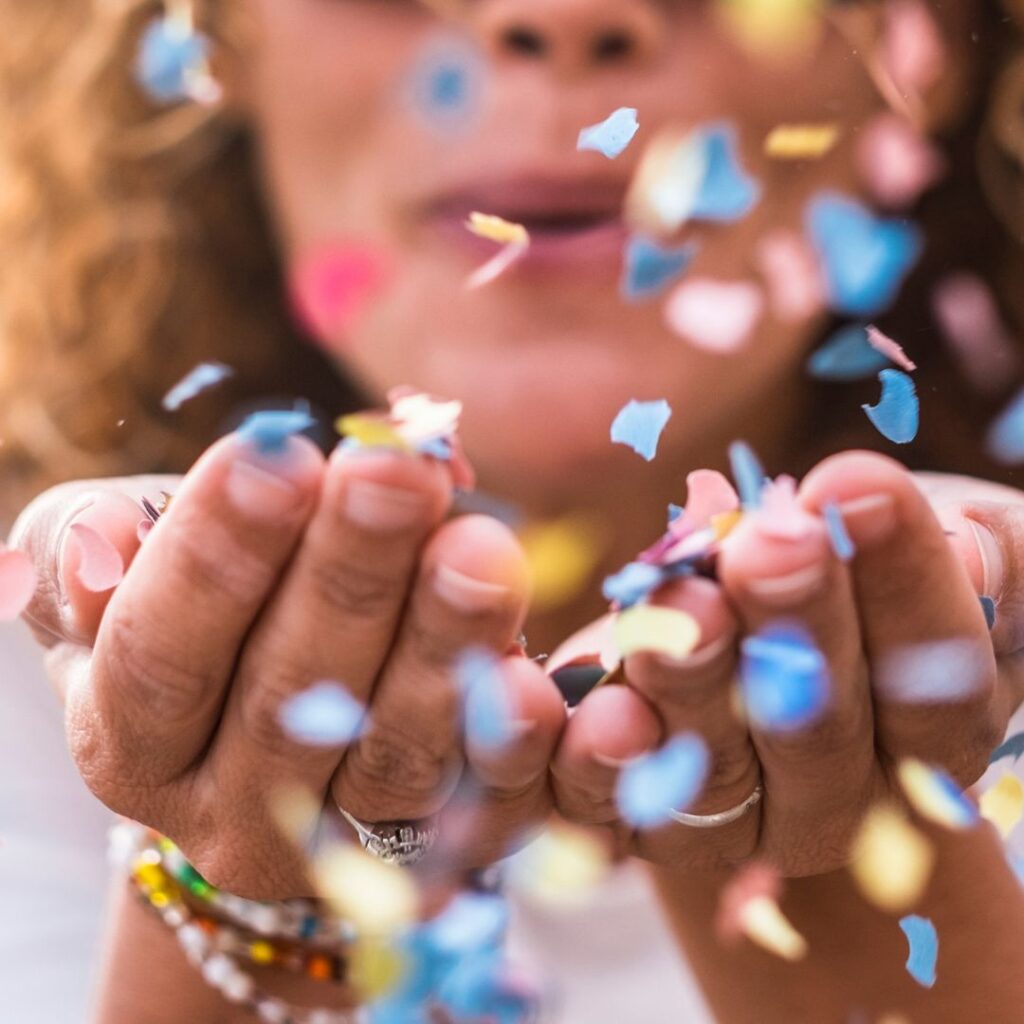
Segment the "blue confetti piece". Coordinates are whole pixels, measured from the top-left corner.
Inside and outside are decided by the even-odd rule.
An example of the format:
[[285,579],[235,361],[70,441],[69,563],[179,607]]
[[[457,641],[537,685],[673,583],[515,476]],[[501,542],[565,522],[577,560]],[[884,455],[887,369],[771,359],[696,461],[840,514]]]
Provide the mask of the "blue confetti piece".
[[136,79],[152,98],[160,102],[170,102],[188,99],[190,95],[189,81],[190,73],[207,59],[210,48],[209,40],[202,34],[188,28],[175,18],[163,17],[153,21],[144,32],[136,60],[135,71]]
[[908,941],[909,953],[906,963],[907,970],[917,983],[926,988],[932,988],[936,981],[936,968],[938,949],[938,937],[934,924],[930,919],[915,915],[907,915],[900,920],[899,924]]
[[291,738],[304,745],[332,747],[349,744],[364,731],[366,723],[366,709],[340,684],[324,681],[291,698],[282,705],[280,712],[281,725]]
[[609,159],[616,159],[627,147],[639,129],[636,108],[623,107],[618,109],[602,122],[586,127],[579,132],[577,150],[590,150],[599,152]]
[[646,460],[651,461],[655,456],[661,434],[672,413],[668,402],[664,400],[641,402],[632,399],[618,413],[611,427],[611,442],[626,444]]
[[830,304],[835,311],[854,316],[871,316],[889,306],[898,292],[905,277],[920,255],[923,245],[921,234],[915,226],[903,221],[876,218],[868,208],[853,199],[834,193],[822,193],[809,204],[807,216],[808,230],[823,267]]
[[906,373],[893,369],[881,370],[878,376],[882,386],[881,398],[876,406],[862,405],[864,411],[877,430],[890,441],[899,444],[909,443],[916,437],[919,425],[919,405],[913,381]]
[[1013,853],[1004,847],[1008,862],[1017,879],[1019,884],[1024,885],[1024,855]]
[[424,926],[426,940],[438,951],[445,955],[459,955],[473,952],[483,948],[495,948],[500,945],[508,926],[509,918],[509,908],[505,900],[498,896],[471,892],[462,892],[455,896],[438,916]]
[[1022,390],[993,422],[989,428],[986,439],[986,449],[993,458],[1004,464],[1018,464],[1024,461],[1024,390]]
[[846,562],[852,559],[855,553],[855,547],[846,528],[839,506],[834,502],[828,502],[822,506],[823,517],[831,547],[838,558],[842,561]]
[[177,411],[180,407],[203,391],[234,375],[234,370],[222,363],[202,363],[189,372],[182,380],[171,388],[162,400],[162,407],[169,412]]
[[696,254],[697,247],[691,244],[675,247],[664,247],[643,236],[633,236],[626,244],[623,276],[620,285],[621,294],[628,302],[636,302],[656,296],[686,271]]
[[988,762],[992,764],[1004,757],[1012,757],[1014,761],[1018,760],[1024,753],[1024,732],[1020,732],[1006,739],[991,755]]
[[860,324],[853,324],[842,327],[830,336],[809,358],[806,365],[807,372],[813,378],[829,381],[848,381],[864,379],[874,376],[882,369],[890,366],[890,361],[869,343],[865,326]]
[[744,217],[759,202],[761,191],[757,181],[746,173],[739,164],[734,128],[725,122],[702,129],[706,168],[704,177],[690,213],[692,218],[707,221],[732,222]]
[[463,699],[466,738],[472,744],[488,751],[501,750],[516,738],[516,730],[513,721],[514,712],[499,667],[499,661],[493,653],[482,648],[469,648],[461,653],[454,663],[454,671]]
[[408,88],[413,106],[426,126],[444,134],[464,130],[471,123],[478,108],[484,75],[484,65],[478,50],[470,44],[460,39],[433,39],[410,70]]
[[806,632],[795,626],[775,625],[745,639],[741,646],[742,654],[740,670],[741,688],[748,717],[756,727],[769,732],[794,732],[812,723],[825,711],[830,692],[830,681],[825,659]]
[[290,437],[315,425],[308,406],[300,404],[294,410],[263,410],[253,413],[239,426],[237,433],[239,437],[255,446],[258,452],[265,455],[282,454],[287,450],[287,442]]
[[628,608],[642,600],[661,583],[663,574],[662,569],[655,565],[639,562],[630,562],[617,573],[605,578],[602,585],[603,596],[608,600],[616,603],[622,608]]
[[667,514],[667,525],[670,526],[685,513],[685,507],[674,503],[669,503]]
[[762,466],[750,446],[740,440],[731,444],[729,448],[729,456],[733,478],[743,508],[748,510],[760,508],[762,499],[762,493],[767,480]]
[[996,606],[995,601],[990,597],[982,595],[979,599],[985,619],[987,627],[991,632],[994,629],[996,621]]
[[707,746],[696,733],[682,733],[669,740],[661,749],[633,759],[624,766],[619,775],[616,788],[616,802],[623,820],[636,828],[654,828],[672,821],[671,812],[685,810],[698,795],[708,774],[710,759]]
[[960,827],[971,827],[980,820],[980,813],[978,809],[966,796],[954,779],[939,767],[931,767],[932,776],[935,783],[948,802],[947,806],[951,814],[955,819]]

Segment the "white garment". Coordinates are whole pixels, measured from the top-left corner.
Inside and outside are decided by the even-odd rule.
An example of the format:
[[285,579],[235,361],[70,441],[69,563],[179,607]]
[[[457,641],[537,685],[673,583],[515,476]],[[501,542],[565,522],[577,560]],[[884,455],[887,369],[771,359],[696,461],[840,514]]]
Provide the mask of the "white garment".
[[[25,628],[0,626],[0,680],[3,703],[0,718],[0,1024],[85,1024],[107,885],[106,832],[112,817],[81,783],[65,745],[59,705],[45,677],[39,652]],[[682,965],[644,877],[634,869],[620,871],[598,890],[588,908],[562,912],[525,904],[517,906],[510,945],[518,961],[535,964],[549,981],[556,998],[548,1024],[618,1024],[641,1019],[647,1024],[711,1024],[701,996]]]

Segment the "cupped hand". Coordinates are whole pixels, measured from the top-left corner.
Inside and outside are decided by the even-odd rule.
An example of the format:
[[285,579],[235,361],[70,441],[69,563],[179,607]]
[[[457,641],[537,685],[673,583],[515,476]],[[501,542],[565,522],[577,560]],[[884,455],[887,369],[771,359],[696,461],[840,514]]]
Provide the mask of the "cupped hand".
[[[1003,503],[977,504],[963,482],[928,485],[946,506],[943,526],[917,481],[898,464],[882,456],[853,452],[828,458],[802,482],[796,501],[813,518],[796,539],[781,538],[755,513],[746,516],[722,545],[717,582],[692,577],[662,588],[655,602],[688,612],[702,627],[702,643],[682,662],[645,653],[630,655],[625,664],[626,685],[599,688],[586,697],[566,727],[552,767],[558,810],[572,821],[611,828],[622,846],[651,861],[684,869],[732,867],[756,856],[792,877],[829,871],[849,862],[851,843],[868,807],[879,799],[900,799],[895,769],[901,757],[915,757],[946,770],[964,787],[980,777],[1020,697],[1020,587],[1016,581],[1015,554],[1024,545],[1024,519],[1019,508]],[[735,703],[740,640],[779,620],[798,623],[808,632],[827,661],[831,696],[821,717],[802,728],[782,731],[745,722]],[[734,808],[761,783],[764,797],[736,821],[710,829],[672,823],[650,830],[632,831],[620,820],[614,792],[621,763],[683,732],[699,733],[709,748],[712,763],[703,790],[687,811],[704,815]],[[845,564],[833,551],[820,513],[828,502],[838,503],[857,554]],[[994,587],[998,604],[995,630],[990,634],[978,595]],[[979,483],[973,494],[994,495]]]
[[[113,810],[167,833],[212,883],[244,896],[271,899],[308,893],[304,858],[277,830],[270,801],[280,787],[300,785],[370,822],[421,818],[443,809],[465,766],[459,696],[451,671],[454,658],[469,645],[504,653],[519,631],[526,604],[526,569],[513,535],[500,523],[478,515],[446,520],[451,498],[450,474],[440,462],[391,452],[338,450],[327,462],[305,438],[291,437],[281,453],[264,453],[239,434],[216,443],[180,482],[159,478],[80,483],[51,490],[25,510],[11,540],[32,555],[42,582],[27,617],[49,650],[50,668],[65,700],[67,734],[79,771],[94,793]],[[565,715],[556,688],[536,665],[521,656],[500,661],[501,678],[522,727],[502,751],[469,751],[477,775],[488,849],[462,851],[468,862],[480,863],[550,809],[547,766]],[[282,728],[281,709],[288,700],[322,680],[340,681],[368,710],[367,729],[348,746],[313,747],[297,741]],[[78,578],[82,549],[69,529],[72,523],[92,527],[116,547],[128,569],[116,590],[94,594]],[[162,488],[175,491],[169,509],[141,543],[139,497],[155,498]]]

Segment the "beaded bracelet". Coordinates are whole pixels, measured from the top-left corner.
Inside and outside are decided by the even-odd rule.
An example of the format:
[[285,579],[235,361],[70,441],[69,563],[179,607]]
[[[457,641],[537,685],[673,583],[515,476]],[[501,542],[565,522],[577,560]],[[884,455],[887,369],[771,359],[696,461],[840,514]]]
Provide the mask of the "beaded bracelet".
[[[134,883],[149,904],[174,933],[190,964],[199,970],[206,982],[220,992],[228,1001],[251,1011],[265,1024],[357,1024],[362,1018],[359,1011],[296,1007],[261,990],[251,975],[240,966],[235,955],[224,950],[232,943],[246,941],[235,935],[225,941],[224,935],[231,929],[194,913],[185,901],[182,889],[143,846],[139,853],[123,859],[121,866],[127,868]],[[319,965],[305,971],[308,976],[324,980],[325,962],[322,954],[313,954],[312,960]],[[123,856],[126,846],[123,832],[110,843],[115,857]],[[258,962],[278,964],[273,950],[270,960],[259,959],[270,945],[266,940],[256,940],[263,948],[254,958]]]
[[334,946],[340,943],[348,946],[357,939],[357,932],[351,922],[321,912],[314,901],[305,899],[271,902],[249,900],[220,890],[205,880],[173,842],[156,832],[138,824],[126,822],[113,827],[110,844],[122,844],[128,856],[139,856],[144,852],[170,875],[193,897],[236,925],[266,937]]

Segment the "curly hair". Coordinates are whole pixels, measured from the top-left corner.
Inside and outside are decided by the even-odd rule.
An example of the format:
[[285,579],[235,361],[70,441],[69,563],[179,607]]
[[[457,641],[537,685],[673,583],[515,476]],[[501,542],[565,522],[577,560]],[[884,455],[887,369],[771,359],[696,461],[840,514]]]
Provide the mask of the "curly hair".
[[[0,427],[5,485],[0,497],[0,518],[19,507],[29,494],[62,479],[150,471],[182,471],[224,425],[224,408],[238,409],[258,396],[300,394],[332,413],[352,403],[353,392],[293,321],[247,128],[225,110],[187,104],[160,108],[141,93],[131,71],[141,31],[164,7],[158,0],[0,0],[4,26],[0,46],[0,252]],[[950,244],[929,247],[928,263],[915,277],[926,284],[939,269],[963,266],[987,275],[1004,300],[1017,291],[1006,281],[1007,258],[980,194],[1007,190],[978,169],[977,153],[1019,138],[1005,128],[1006,110],[982,102],[948,145],[954,174],[920,209],[932,237]],[[918,386],[938,389],[945,412],[924,426],[911,460],[934,468],[979,469],[977,429],[992,413],[985,400],[966,393],[938,345],[929,345]],[[239,371],[217,399],[196,400],[171,417],[161,409],[161,395],[198,362],[217,359]],[[225,51],[243,45],[246,28],[241,5],[197,0],[199,26]],[[814,437],[842,436],[834,392],[820,392]],[[900,320],[915,334],[922,330],[928,301],[913,301],[914,283],[886,324]],[[996,54],[1010,34],[989,8],[979,49]],[[991,93],[992,62],[982,57],[981,93]],[[1011,84],[1024,81],[1015,63],[1003,76]],[[1024,180],[1022,144],[1013,186]]]

